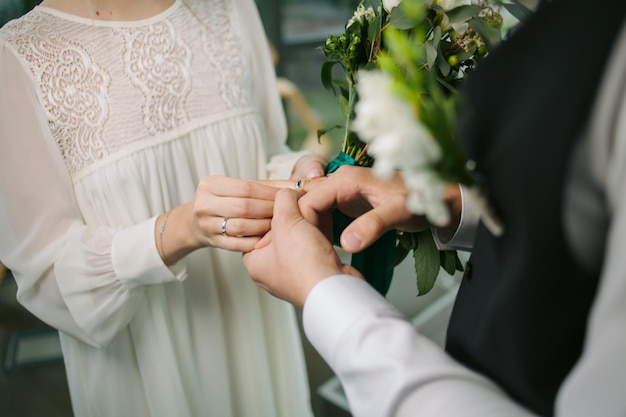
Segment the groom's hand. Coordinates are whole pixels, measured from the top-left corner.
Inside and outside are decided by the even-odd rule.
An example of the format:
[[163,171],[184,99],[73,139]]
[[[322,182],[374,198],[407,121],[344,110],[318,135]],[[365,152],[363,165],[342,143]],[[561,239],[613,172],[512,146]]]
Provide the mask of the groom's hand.
[[298,198],[301,193],[290,189],[282,189],[277,193],[274,208],[274,214],[271,224],[271,231],[259,242],[254,250],[243,255],[244,264],[255,283],[277,297],[285,300],[301,308],[311,290],[318,282],[332,275],[347,273],[362,277],[352,266],[342,264],[329,240],[322,234],[318,228],[304,219],[298,208]]
[[[356,219],[343,231],[340,241],[343,249],[351,253],[359,252],[373,243],[385,232],[394,229],[398,229],[406,231],[419,231],[427,229],[430,225],[423,216],[415,216],[407,208],[406,202],[408,193],[401,178],[397,176],[390,181],[382,181],[374,177],[372,169],[368,168],[349,166],[343,166],[322,181],[316,183],[307,189],[307,193],[300,198],[299,205],[304,217],[308,220],[316,224],[320,223],[320,217],[334,208],[338,208],[347,215]],[[320,228],[328,233],[325,227],[321,223]]]

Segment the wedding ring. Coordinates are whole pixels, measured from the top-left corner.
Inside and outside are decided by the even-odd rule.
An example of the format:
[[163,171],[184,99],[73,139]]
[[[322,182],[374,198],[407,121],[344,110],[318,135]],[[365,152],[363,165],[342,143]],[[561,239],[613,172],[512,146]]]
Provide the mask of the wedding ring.
[[228,218],[224,218],[221,225],[221,234],[225,236],[229,236],[228,235],[226,232],[226,223],[227,225]]
[[303,183],[302,179],[298,179],[295,184],[295,189],[298,190],[302,188],[302,181]]

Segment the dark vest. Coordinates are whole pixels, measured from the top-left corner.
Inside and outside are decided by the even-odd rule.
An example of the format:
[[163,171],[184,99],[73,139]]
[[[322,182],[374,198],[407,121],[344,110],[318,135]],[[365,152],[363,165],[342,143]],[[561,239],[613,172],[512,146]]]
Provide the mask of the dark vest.
[[477,172],[483,176],[491,205],[504,221],[505,233],[496,238],[480,224],[472,252],[454,307],[448,331],[446,349],[458,361],[494,380],[517,401],[541,415],[552,416],[556,393],[563,380],[580,356],[588,314],[596,292],[600,271],[585,272],[573,257],[566,242],[563,227],[564,184],[572,148],[586,126],[604,67],[624,18],[626,0],[609,0],[595,3],[587,0],[554,0],[543,3],[534,15],[488,56],[468,79],[464,87],[465,106],[457,127],[468,156],[476,162]]

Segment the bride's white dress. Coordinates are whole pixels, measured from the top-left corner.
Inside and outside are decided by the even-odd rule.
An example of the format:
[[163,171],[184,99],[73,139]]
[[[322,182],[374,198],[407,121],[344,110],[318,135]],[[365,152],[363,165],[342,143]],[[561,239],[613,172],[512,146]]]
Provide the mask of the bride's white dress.
[[304,359],[293,308],[258,289],[246,274],[239,253],[213,249],[198,250],[171,268],[164,266],[154,245],[155,216],[192,199],[199,179],[213,173],[241,178],[288,177],[298,155],[285,146],[286,128],[264,34],[253,0],[178,0],[164,12],[147,20],[128,22],[92,21],[40,6],[0,30],[0,258],[16,275],[19,302],[43,320],[59,329],[75,415],[79,417],[188,417],[303,417],[311,415]]

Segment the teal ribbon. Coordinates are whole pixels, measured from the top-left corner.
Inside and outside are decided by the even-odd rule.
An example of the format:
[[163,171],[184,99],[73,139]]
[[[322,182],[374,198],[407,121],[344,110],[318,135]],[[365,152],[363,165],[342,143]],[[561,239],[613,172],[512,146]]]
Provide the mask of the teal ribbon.
[[[352,255],[351,264],[357,270],[362,273],[368,283],[379,292],[383,297],[388,291],[393,277],[394,265],[394,261],[396,250],[396,234],[395,230],[391,230],[382,235],[379,239],[370,246],[362,251]],[[339,240],[342,232],[354,219],[346,215],[336,208],[332,213],[333,227],[333,241],[334,245],[341,247]],[[327,174],[331,174],[341,166],[346,165],[356,165],[356,161],[350,156],[341,151],[338,156],[329,163],[326,170]]]
[[336,171],[340,167],[344,165],[356,165],[356,161],[349,155],[341,151],[336,158],[329,162],[326,169],[326,174],[330,174]]

